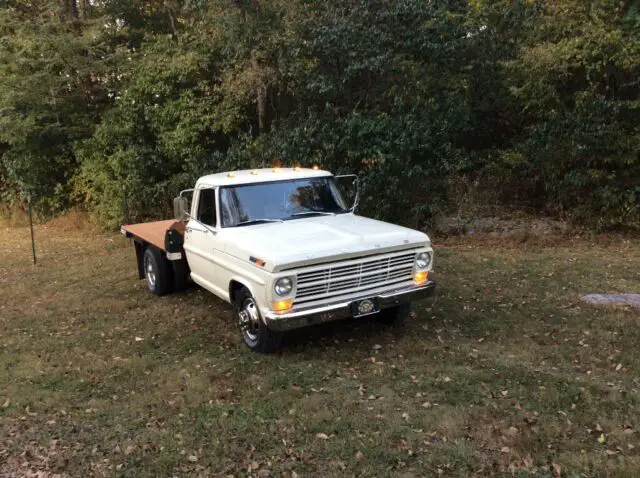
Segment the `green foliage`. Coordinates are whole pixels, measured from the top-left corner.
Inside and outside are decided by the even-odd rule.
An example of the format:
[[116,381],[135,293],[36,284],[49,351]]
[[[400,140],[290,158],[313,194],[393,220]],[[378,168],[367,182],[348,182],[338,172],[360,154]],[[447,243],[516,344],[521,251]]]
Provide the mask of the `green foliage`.
[[272,164],[317,164],[336,172],[357,172],[363,177],[362,213],[422,227],[457,198],[446,195],[460,175],[476,179],[502,201],[527,205],[598,228],[639,227],[640,157],[640,2],[562,0],[551,3],[540,0],[463,1],[377,0],[143,1],[113,0],[93,4],[68,0],[12,1],[0,8],[0,196],[4,203],[32,195],[41,212],[55,212],[74,204],[87,205],[104,225],[168,215],[172,196],[204,173]]
[[526,161],[520,172],[521,180],[531,183],[534,194],[530,201],[555,212],[563,214],[579,222],[600,228],[623,226],[638,227],[640,214],[640,42],[640,25],[629,21],[638,2],[603,1],[595,3],[568,0],[551,5],[540,4],[536,14],[524,27],[528,34],[515,58],[505,64],[510,86],[522,123],[522,132],[514,138],[514,147],[524,155]]

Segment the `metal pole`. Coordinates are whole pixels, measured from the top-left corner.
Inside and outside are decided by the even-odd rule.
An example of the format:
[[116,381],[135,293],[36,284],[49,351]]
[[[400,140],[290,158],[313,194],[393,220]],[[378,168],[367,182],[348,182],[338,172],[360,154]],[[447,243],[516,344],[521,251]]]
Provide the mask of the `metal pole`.
[[37,261],[36,256],[35,241],[34,236],[34,232],[32,216],[32,213],[31,200],[29,195],[28,200],[28,211],[29,219],[31,234],[32,248],[33,260],[33,264],[36,265]]

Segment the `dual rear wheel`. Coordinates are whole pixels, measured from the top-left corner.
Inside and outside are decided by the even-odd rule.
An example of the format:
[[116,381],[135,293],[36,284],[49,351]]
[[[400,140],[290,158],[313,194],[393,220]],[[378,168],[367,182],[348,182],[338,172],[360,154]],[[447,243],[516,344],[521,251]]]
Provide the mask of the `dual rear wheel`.
[[177,261],[169,261],[165,256],[164,252],[157,248],[151,245],[145,248],[143,256],[143,270],[147,286],[150,292],[160,296],[168,293],[185,289],[188,285],[188,277],[189,275],[188,266],[184,258]]

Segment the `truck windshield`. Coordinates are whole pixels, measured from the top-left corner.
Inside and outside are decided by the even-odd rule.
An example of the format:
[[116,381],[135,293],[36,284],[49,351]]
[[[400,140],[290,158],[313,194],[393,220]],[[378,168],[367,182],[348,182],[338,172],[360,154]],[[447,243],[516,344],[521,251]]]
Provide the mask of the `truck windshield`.
[[332,176],[331,177],[307,178],[266,183],[259,183],[226,187],[220,189],[220,206],[222,227],[232,227],[267,222],[299,219],[316,215],[331,215],[349,212]]

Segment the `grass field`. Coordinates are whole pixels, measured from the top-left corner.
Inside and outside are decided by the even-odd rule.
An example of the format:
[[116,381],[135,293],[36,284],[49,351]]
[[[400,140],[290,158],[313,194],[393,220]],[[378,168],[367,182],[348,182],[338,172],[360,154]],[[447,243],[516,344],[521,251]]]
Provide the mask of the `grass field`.
[[270,356],[255,355],[242,345],[228,306],[199,288],[157,299],[136,278],[133,248],[121,237],[40,226],[36,232],[41,263],[31,266],[28,230],[4,228],[0,278],[0,476],[300,476],[467,476],[474,475],[598,477],[640,475],[640,310],[595,308],[581,303],[580,295],[591,291],[640,292],[640,241],[623,239],[565,240],[555,244],[501,242],[497,240],[452,241],[436,248],[438,295],[434,300],[416,304],[414,316],[403,332],[387,328],[371,320],[351,321],[291,333],[280,353]]

